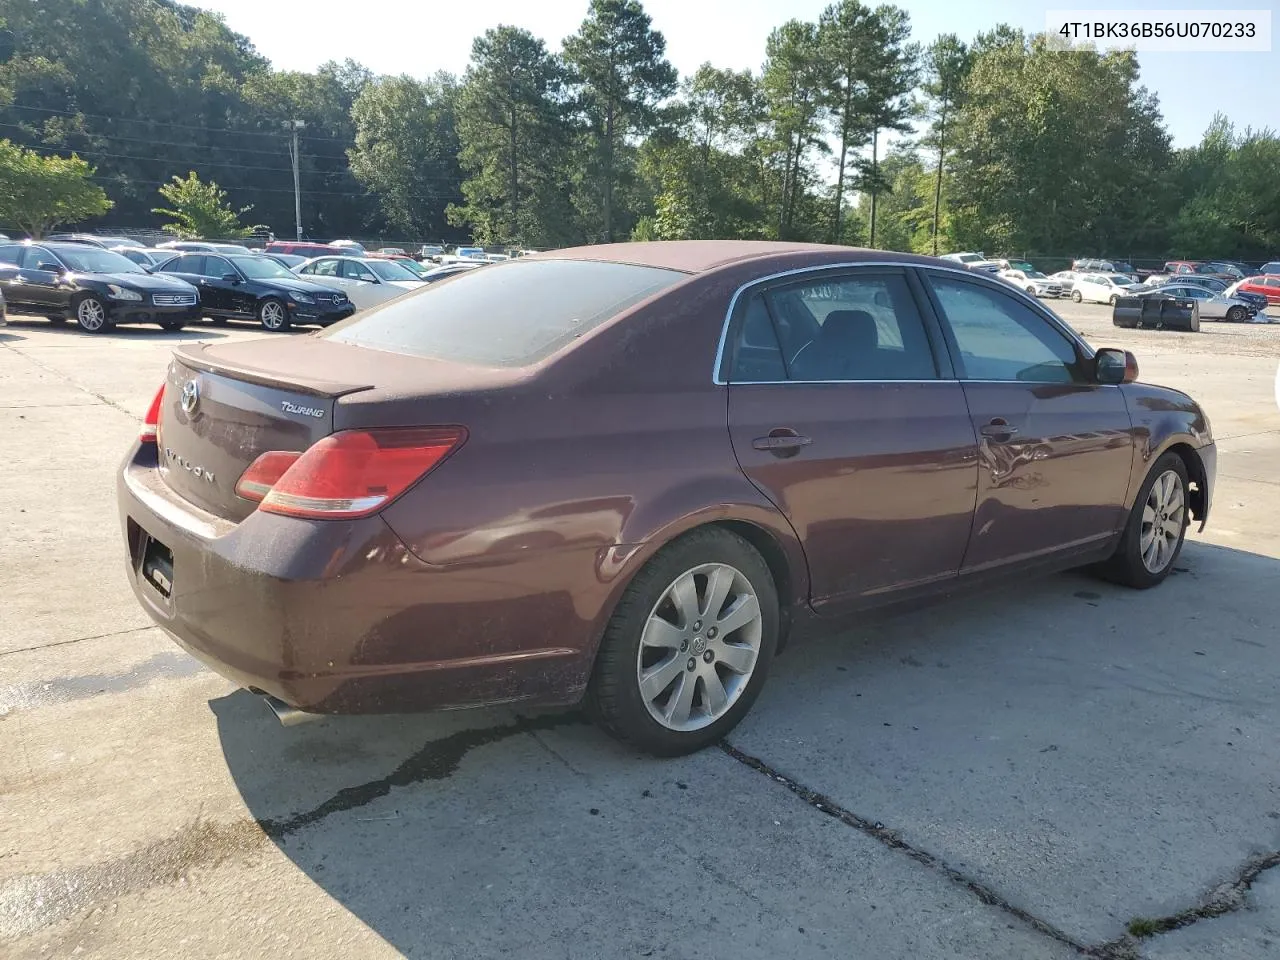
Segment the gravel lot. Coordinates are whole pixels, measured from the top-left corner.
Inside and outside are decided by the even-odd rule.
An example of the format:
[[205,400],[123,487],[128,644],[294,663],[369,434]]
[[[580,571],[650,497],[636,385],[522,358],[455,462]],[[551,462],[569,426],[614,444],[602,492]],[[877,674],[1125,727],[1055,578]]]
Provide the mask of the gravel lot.
[[200,667],[151,627],[126,586],[112,475],[178,341],[257,335],[248,325],[166,334],[146,327],[95,338],[20,317],[0,332],[0,482],[8,495],[0,557],[0,954],[6,957],[279,957],[806,958],[1259,958],[1280,956],[1280,631],[1280,415],[1276,397],[1280,326],[1209,324],[1197,335],[1115,329],[1108,308],[1062,302],[1055,309],[1094,343],[1134,349],[1146,379],[1189,390],[1205,404],[1219,441],[1220,469],[1210,527],[1191,539],[1170,582],[1149,593],[1128,592],[1073,573],[884,620],[787,650],[756,708],[724,748],[672,762],[638,757],[570,715],[491,711],[333,720],[282,729],[258,700]]

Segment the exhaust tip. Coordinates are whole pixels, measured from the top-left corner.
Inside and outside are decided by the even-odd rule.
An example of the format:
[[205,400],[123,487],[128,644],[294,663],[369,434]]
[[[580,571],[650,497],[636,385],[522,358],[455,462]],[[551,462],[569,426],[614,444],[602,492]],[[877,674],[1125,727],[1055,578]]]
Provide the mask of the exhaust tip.
[[323,715],[300,710],[271,695],[263,693],[261,696],[283,727],[293,726],[315,720],[322,719]]

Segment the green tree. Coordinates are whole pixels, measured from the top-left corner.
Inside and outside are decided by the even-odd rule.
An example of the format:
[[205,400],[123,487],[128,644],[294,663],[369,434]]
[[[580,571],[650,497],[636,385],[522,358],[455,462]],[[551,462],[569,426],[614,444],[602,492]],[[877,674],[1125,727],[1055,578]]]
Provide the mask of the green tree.
[[831,66],[831,79],[823,97],[839,144],[830,238],[832,242],[839,242],[849,167],[850,151],[863,147],[871,138],[865,52],[872,27],[872,11],[857,0],[842,0],[825,8],[819,20],[818,36],[821,57]]
[[873,11],[862,52],[866,92],[866,114],[871,133],[871,156],[863,171],[863,186],[870,195],[869,226],[869,246],[876,247],[877,213],[877,199],[885,184],[879,170],[878,150],[880,133],[884,131],[906,131],[910,129],[910,120],[914,107],[910,97],[918,77],[919,47],[908,42],[910,35],[910,18],[905,10],[891,5],[880,5]]
[[652,29],[651,19],[637,0],[591,0],[589,11],[578,32],[563,41],[564,58],[571,71],[592,149],[593,163],[587,173],[592,195],[584,206],[599,208],[604,242],[614,241],[616,226],[615,194],[623,177],[618,158],[627,138],[647,133],[658,124],[660,117],[657,105],[675,90],[678,74],[665,57],[665,39],[661,33]]
[[461,145],[460,162],[469,176],[461,188],[467,202],[449,209],[450,222],[472,225],[476,241],[542,247],[568,241],[573,233],[572,210],[565,178],[570,131],[562,115],[564,72],[562,65],[529,30],[500,25],[474,40],[471,61],[458,92],[457,133]]
[[1170,204],[1178,200],[1168,189],[1171,154],[1155,98],[1138,84],[1138,62],[1131,50],[1101,54],[1090,50],[1060,51],[1041,35],[1030,38],[998,30],[975,43],[975,59],[965,87],[965,101],[956,115],[951,208],[956,241],[965,248],[1067,254],[1078,251],[1127,253],[1130,249],[1158,249],[1166,240]]
[[226,192],[215,181],[202,182],[193,171],[185,178],[173,177],[170,183],[160,187],[158,191],[171,208],[153,208],[152,213],[171,218],[173,222],[164,225],[163,229],[183,239],[229,239],[247,236],[249,231],[240,223],[239,216],[251,210],[251,205],[236,210],[229,204]]
[[349,152],[352,172],[358,180],[377,195],[388,224],[415,237],[439,237],[447,230],[446,210],[449,205],[462,199],[455,111],[457,88],[453,76],[442,74],[423,82],[407,76],[381,78],[366,85],[356,99],[351,112],[356,128],[355,145]]
[[926,76],[921,88],[925,97],[924,114],[930,125],[926,140],[937,152],[937,160],[935,168],[931,225],[931,254],[938,255],[944,172],[950,143],[947,138],[949,131],[948,125],[963,99],[965,82],[973,60],[968,47],[953,34],[942,34],[930,45],[925,55]]
[[766,44],[766,58],[761,81],[771,127],[773,152],[781,154],[781,182],[777,199],[777,237],[790,240],[798,234],[799,210],[812,174],[805,160],[812,149],[826,150],[821,123],[825,98],[830,87],[829,65],[822,55],[817,25],[792,19],[772,32]]
[[0,222],[15,225],[26,231],[35,239],[40,239],[50,230],[62,224],[74,223],[106,213],[112,205],[102,188],[92,182],[93,168],[79,157],[44,156],[34,151],[21,148],[7,140],[0,140]]

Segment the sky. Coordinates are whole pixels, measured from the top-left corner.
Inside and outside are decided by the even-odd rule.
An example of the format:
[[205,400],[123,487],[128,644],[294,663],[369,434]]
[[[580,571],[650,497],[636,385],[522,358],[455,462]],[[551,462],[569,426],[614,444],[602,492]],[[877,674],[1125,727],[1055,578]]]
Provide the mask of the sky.
[[[185,0],[222,14],[230,28],[245,34],[278,69],[311,70],[327,60],[355,59],[379,74],[408,74],[421,79],[441,69],[460,74],[469,61],[472,38],[490,27],[504,24],[525,27],[557,51],[564,37],[578,30],[589,0],[358,0]],[[1239,128],[1280,127],[1280,39],[1269,53],[1139,53],[1143,83],[1157,94],[1175,147],[1196,144],[1216,112],[1224,112]],[[719,67],[759,70],[767,38],[772,29],[791,17],[814,21],[830,0],[642,0],[655,28],[666,37],[668,57],[683,77],[707,60]],[[1270,10],[1275,31],[1280,32],[1280,0],[1130,0],[1109,4],[1085,0],[896,0],[911,16],[914,38],[923,44],[948,31],[967,41],[1002,21],[1029,31],[1043,31],[1047,9],[1245,9]]]

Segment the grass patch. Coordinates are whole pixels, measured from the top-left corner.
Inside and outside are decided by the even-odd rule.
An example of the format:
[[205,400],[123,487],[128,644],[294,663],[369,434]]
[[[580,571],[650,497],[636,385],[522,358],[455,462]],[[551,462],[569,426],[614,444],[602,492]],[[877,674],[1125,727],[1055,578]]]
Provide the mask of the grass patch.
[[1130,935],[1140,939],[1148,938],[1160,932],[1161,928],[1160,922],[1155,919],[1143,917],[1138,917],[1133,919],[1128,923],[1127,928]]

